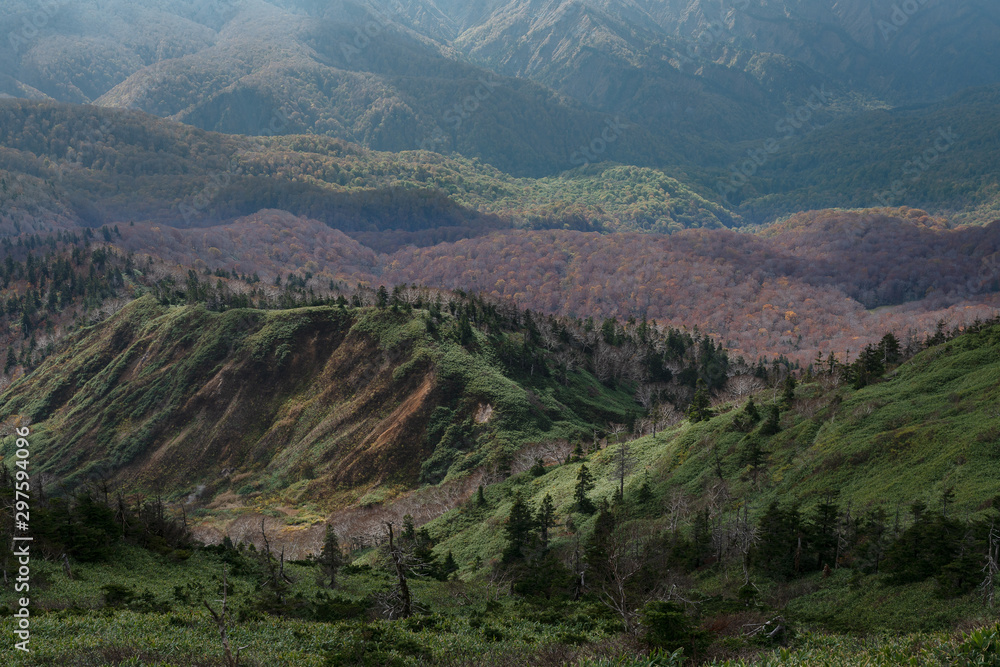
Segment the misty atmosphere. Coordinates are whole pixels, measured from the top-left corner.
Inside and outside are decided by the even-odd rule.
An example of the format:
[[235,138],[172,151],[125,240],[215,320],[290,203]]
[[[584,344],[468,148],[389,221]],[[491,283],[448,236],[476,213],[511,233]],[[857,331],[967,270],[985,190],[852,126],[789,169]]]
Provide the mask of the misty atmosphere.
[[997,595],[1000,550],[1000,5],[992,0],[0,0],[0,617],[2,665],[296,666],[523,665],[590,667],[805,665],[1000,665]]

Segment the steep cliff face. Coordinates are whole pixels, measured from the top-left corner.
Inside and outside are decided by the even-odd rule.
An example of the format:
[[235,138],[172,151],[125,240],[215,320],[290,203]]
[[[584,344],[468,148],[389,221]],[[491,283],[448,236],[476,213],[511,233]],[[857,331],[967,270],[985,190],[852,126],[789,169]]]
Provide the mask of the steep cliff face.
[[128,305],[110,320],[76,334],[71,343],[0,397],[0,418],[31,422],[36,442],[35,466],[49,478],[71,485],[104,478],[123,488],[154,490],[175,498],[192,495],[207,502],[222,497],[236,507],[266,498],[292,506],[308,502],[331,508],[347,505],[373,487],[404,489],[439,481],[517,451],[526,441],[588,432],[591,423],[621,414],[631,399],[621,391],[603,408],[540,401],[533,392],[503,374],[484,339],[473,352],[445,336],[430,334],[420,316],[393,309],[318,307],[281,311],[235,310],[216,314],[200,306],[164,307],[146,296]]

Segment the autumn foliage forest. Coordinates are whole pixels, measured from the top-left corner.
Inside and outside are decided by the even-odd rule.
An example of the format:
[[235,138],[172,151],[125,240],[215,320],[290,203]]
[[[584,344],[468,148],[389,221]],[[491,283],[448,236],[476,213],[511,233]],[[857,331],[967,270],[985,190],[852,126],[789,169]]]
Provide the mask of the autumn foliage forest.
[[[945,218],[909,208],[807,211],[759,228],[660,170],[598,164],[550,178],[515,178],[477,160],[426,152],[380,153],[341,140],[314,136],[236,137],[206,132],[135,112],[9,100],[0,105],[0,229],[12,239],[34,234],[41,238],[85,228],[118,230],[112,235],[97,234],[94,242],[157,258],[157,265],[184,283],[189,269],[205,274],[255,275],[268,286],[292,276],[317,293],[337,286],[410,284],[472,291],[546,313],[585,318],[645,319],[706,334],[740,357],[784,357],[805,366],[822,353],[847,361],[890,330],[902,339],[930,335],[942,320],[949,328],[994,315],[1000,301],[1000,223],[956,227]],[[9,285],[3,298],[24,294],[17,285]],[[253,289],[240,280],[235,289]]]
[[392,253],[380,253],[323,224],[277,211],[265,211],[224,226],[189,231],[145,224],[121,227],[120,246],[132,252],[157,254],[171,264],[265,276],[308,275],[318,288],[331,283],[376,285],[413,284],[474,291],[546,313],[585,318],[646,319],[708,334],[737,355],[775,357],[781,354],[805,366],[820,354],[851,362],[862,348],[891,330],[901,338],[928,336],[942,320],[950,327],[993,316],[1000,304],[996,296],[1000,274],[1000,224],[953,229],[919,211],[904,208],[859,212],[827,211],[796,215],[756,235],[727,230],[685,230],[668,236],[633,233],[605,234],[567,230],[508,230],[424,247],[406,246]]

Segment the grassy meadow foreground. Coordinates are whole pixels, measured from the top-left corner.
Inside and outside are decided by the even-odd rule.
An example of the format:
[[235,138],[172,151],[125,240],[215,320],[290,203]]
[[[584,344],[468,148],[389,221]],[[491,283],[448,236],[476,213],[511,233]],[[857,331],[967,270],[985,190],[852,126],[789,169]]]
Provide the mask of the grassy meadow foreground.
[[[484,582],[414,581],[412,591],[426,611],[403,621],[371,620],[366,611],[373,597],[393,584],[388,572],[354,567],[333,592],[315,585],[316,566],[289,564],[285,568],[295,583],[289,586],[287,613],[273,616],[260,609],[258,579],[249,573],[229,578],[233,620],[229,631],[234,648],[243,647],[241,665],[538,665],[633,666],[690,664],[690,649],[648,652],[645,642],[622,635],[619,622],[597,601],[544,601],[513,598]],[[234,555],[198,550],[183,564],[136,548],[122,547],[111,564],[75,566],[71,582],[57,565],[39,567],[35,576],[47,586],[40,594],[49,610],[38,609],[34,622],[30,657],[5,646],[0,651],[5,665],[225,665],[216,624],[198,600],[220,598],[222,563],[239,561]],[[824,580],[814,576],[800,587],[807,592],[795,604],[799,614],[822,611],[830,596],[840,600],[845,615],[881,605],[869,635],[834,634],[807,623],[795,623],[796,632],[783,645],[741,635],[741,625],[768,619],[779,613],[792,620],[793,612],[776,610],[763,601],[749,608],[722,595],[707,595],[700,601],[701,617],[688,629],[693,635],[713,634],[704,665],[996,665],[1000,659],[1000,628],[994,625],[966,632],[940,629],[956,622],[986,621],[986,611],[972,598],[940,602],[928,586],[891,587],[874,576],[852,583],[843,575]],[[907,632],[905,617],[924,605],[938,609],[925,630]],[[12,619],[4,618],[0,626],[6,635],[15,627]],[[707,576],[704,584],[710,589],[718,585]]]

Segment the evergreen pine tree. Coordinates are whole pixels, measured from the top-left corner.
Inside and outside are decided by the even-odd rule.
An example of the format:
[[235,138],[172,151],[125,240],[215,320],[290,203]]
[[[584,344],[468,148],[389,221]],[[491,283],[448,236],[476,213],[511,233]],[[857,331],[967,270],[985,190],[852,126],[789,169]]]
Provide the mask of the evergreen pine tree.
[[764,450],[759,436],[751,433],[745,440],[741,447],[739,454],[740,465],[749,466],[754,485],[758,480],[759,474],[766,464],[768,452]]
[[638,491],[637,500],[639,504],[644,505],[653,499],[653,493],[649,481],[648,472],[645,472],[643,481]]
[[743,408],[735,417],[733,423],[735,429],[744,432],[749,432],[760,420],[760,414],[756,405],[752,397],[751,397]]
[[403,527],[400,535],[400,539],[409,542],[414,542],[416,538],[416,531],[412,515],[406,514],[403,518]]
[[547,493],[544,497],[535,519],[539,532],[539,540],[543,551],[548,549],[549,537],[549,529],[555,525],[555,508],[551,495]]
[[467,313],[463,310],[459,318],[458,323],[457,334],[459,343],[464,346],[474,341],[474,333],[469,319]]
[[546,472],[544,463],[541,458],[536,458],[534,463],[530,470],[531,475],[535,477],[543,476]]
[[895,365],[901,358],[901,347],[898,339],[891,333],[887,333],[882,339],[879,344],[879,348],[883,354],[883,366]]
[[710,398],[708,389],[703,380],[698,379],[696,386],[696,391],[691,404],[688,409],[687,416],[692,423],[697,423],[709,419],[712,415],[710,408]]
[[776,405],[770,406],[767,419],[761,427],[760,432],[763,435],[773,435],[781,431],[780,422],[780,408]]
[[760,541],[757,547],[757,561],[766,573],[778,579],[791,579],[799,573],[801,568],[801,551],[802,547],[801,520],[798,508],[784,509],[775,500],[767,509],[759,524]]
[[327,525],[322,550],[318,560],[319,566],[324,579],[329,579],[329,588],[335,587],[337,574],[345,559],[341,551],[337,535],[330,525]]
[[518,491],[515,496],[505,529],[507,544],[502,555],[502,562],[509,564],[523,559],[534,537],[533,532],[535,525],[534,517]]
[[449,550],[441,568],[442,573],[446,579],[452,574],[458,570],[458,567],[451,550]]
[[820,570],[825,565],[836,568],[837,546],[838,539],[837,530],[837,525],[839,514],[839,508],[831,497],[826,497],[816,508],[813,515],[810,519],[808,533],[810,545],[816,556],[815,569]]
[[786,407],[790,406],[795,397],[796,381],[794,377],[790,374],[784,379],[782,398],[783,402]]
[[712,532],[711,519],[708,507],[706,507],[701,511],[696,513],[693,526],[692,541],[693,542],[692,557],[690,564],[691,569],[695,569],[702,566],[712,554]]
[[578,473],[576,486],[574,492],[575,507],[578,512],[586,514],[591,514],[595,511],[595,507],[593,503],[587,495],[592,489],[594,485],[592,476],[586,465],[582,464]]

